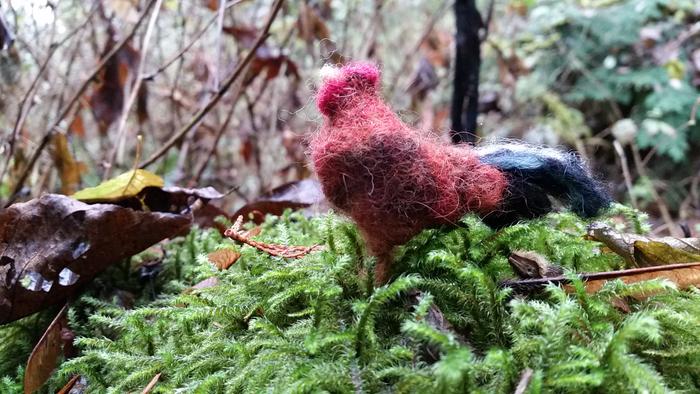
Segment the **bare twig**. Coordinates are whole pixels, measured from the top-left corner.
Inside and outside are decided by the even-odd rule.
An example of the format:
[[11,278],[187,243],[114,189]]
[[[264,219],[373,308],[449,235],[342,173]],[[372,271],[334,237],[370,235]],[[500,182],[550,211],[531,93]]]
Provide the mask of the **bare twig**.
[[149,394],[153,389],[158,382],[161,375],[161,373],[157,373],[151,380],[143,390],[141,394]]
[[[696,269],[700,266],[700,261],[695,263],[675,264],[659,265],[640,268],[636,268],[614,271],[583,273],[576,274],[575,277],[584,282],[601,282],[618,279],[622,279],[628,284],[638,281],[632,279],[648,280],[652,278],[643,275],[657,273],[664,271],[671,272],[675,270]],[[550,284],[557,286],[571,284],[571,276],[556,276],[542,278],[518,280],[509,280],[501,282],[499,285],[505,288],[512,288],[515,294],[526,294],[538,291]]]
[[221,40],[223,32],[224,14],[225,14],[226,4],[224,1],[220,1],[217,14],[217,28],[214,47],[216,53],[214,57],[215,61],[213,73],[213,78],[212,82],[213,90],[214,91],[218,90],[219,86],[220,78],[221,50]]
[[392,98],[396,88],[398,80],[401,75],[404,75],[409,64],[413,60],[414,56],[418,53],[420,48],[430,35],[433,30],[435,25],[449,8],[452,4],[454,0],[445,0],[437,9],[430,18],[429,22],[425,27],[418,41],[414,46],[411,51],[406,54],[403,58],[403,60],[398,70],[394,75],[390,83],[388,85],[388,96]]
[[140,50],[140,57],[135,79],[128,98],[123,107],[122,112],[120,117],[116,134],[117,140],[109,156],[109,161],[107,162],[103,176],[103,180],[109,179],[112,167],[115,162],[118,153],[123,150],[124,141],[127,121],[130,110],[136,100],[141,85],[143,81],[143,73],[151,35],[160,11],[162,0],[157,0],[146,29]]
[[614,149],[620,160],[624,179],[626,187],[627,188],[631,204],[636,209],[638,209],[636,198],[633,193],[633,185],[631,175],[630,173],[626,155],[623,147],[618,140],[614,140],[613,145]]
[[130,32],[105,55],[95,68],[91,71],[78,89],[60,112],[60,113],[45,132],[41,140],[14,186],[9,199],[5,205],[6,208],[12,203],[23,186],[28,176],[42,152],[50,141],[61,121],[70,113],[73,106],[80,98],[84,92],[107,62],[132,39],[138,29],[145,18],[149,13],[156,0],[151,0],[146,6],[139,18],[132,28]]
[[[209,19],[205,24],[203,28],[195,34],[191,41],[186,45],[177,53],[156,70],[143,78],[146,80],[152,80],[156,76],[161,73],[169,67],[176,61],[182,57],[204,34],[214,23],[218,18],[218,13]],[[227,9],[246,0],[237,0],[226,4],[225,8]]]
[[490,0],[489,3],[486,15],[486,18],[484,22],[484,29],[483,34],[480,38],[482,43],[486,41],[488,37],[489,30],[493,16],[495,3],[495,0]]
[[[667,206],[652,183],[651,186],[650,191],[655,202],[660,212],[662,218],[667,226],[671,236],[680,237],[683,235],[676,225]],[[635,165],[638,175],[651,180],[647,173],[638,148],[635,144],[632,144],[632,152]]]
[[236,104],[241,92],[242,84],[240,80],[235,88],[234,95],[234,99],[226,118],[218,130],[215,139],[206,155],[204,160],[202,160],[199,166],[194,173],[195,175],[192,181],[192,184],[197,184],[201,178],[209,162],[216,152],[218,144],[223,135],[227,129],[230,122],[233,118],[235,111]]
[[215,106],[232,85],[243,73],[243,71],[255,56],[255,52],[263,43],[267,39],[269,30],[275,18],[279,11],[284,0],[276,0],[271,9],[264,27],[257,39],[244,59],[238,64],[236,68],[224,82],[215,94],[206,104],[202,109],[197,112],[189,122],[176,133],[156,152],[148,159],[139,165],[139,168],[143,168],[152,164],[161,157],[195,126],[199,123],[202,118]]
[[239,215],[232,227],[223,232],[225,236],[235,241],[243,243],[274,256],[294,259],[303,257],[312,252],[321,250],[325,247],[321,245],[303,246],[293,246],[265,243],[253,240],[248,233],[240,229],[243,221],[243,216]]

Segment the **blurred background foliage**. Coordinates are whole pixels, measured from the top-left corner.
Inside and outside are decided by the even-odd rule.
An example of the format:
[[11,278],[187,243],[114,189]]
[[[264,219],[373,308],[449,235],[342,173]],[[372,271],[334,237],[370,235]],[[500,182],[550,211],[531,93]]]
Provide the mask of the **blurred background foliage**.
[[[483,31],[479,134],[482,139],[515,138],[578,150],[609,183],[617,199],[649,211],[659,222],[658,231],[673,231],[676,219],[695,227],[700,206],[700,157],[694,153],[700,139],[697,108],[700,98],[700,6],[693,0],[483,0],[476,3],[489,27]],[[146,18],[120,52],[96,76],[62,119],[60,114],[102,56],[127,36],[149,2],[144,0],[62,1],[29,0],[0,2],[0,13],[15,42],[4,39],[0,56],[1,199],[7,199],[47,129],[58,119],[57,129],[20,190],[20,200],[47,191],[70,193],[128,169],[154,153],[201,109],[248,51],[261,28],[272,1],[232,1],[220,4],[217,0],[162,1],[149,38]],[[149,168],[180,185],[210,185],[233,192],[226,201],[230,209],[281,183],[312,176],[305,155],[305,140],[322,122],[313,101],[318,69],[327,62],[336,63],[351,59],[372,59],[383,65],[385,97],[409,124],[447,136],[453,71],[454,33],[453,1],[427,0],[306,0],[285,3],[264,44],[257,50],[244,78],[229,89],[217,106]],[[141,158],[137,157],[138,134],[143,136]]]

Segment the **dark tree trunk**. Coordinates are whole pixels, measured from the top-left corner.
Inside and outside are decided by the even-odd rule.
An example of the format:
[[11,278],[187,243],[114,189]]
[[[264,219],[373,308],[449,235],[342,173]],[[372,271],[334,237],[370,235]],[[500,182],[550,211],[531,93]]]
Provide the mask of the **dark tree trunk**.
[[451,116],[452,130],[451,135],[453,143],[473,143],[476,138],[476,134],[478,110],[478,95],[479,73],[481,60],[480,47],[480,30],[483,26],[483,21],[479,12],[476,7],[475,0],[457,0],[455,4],[456,30],[456,55],[454,79],[454,86],[451,110]]

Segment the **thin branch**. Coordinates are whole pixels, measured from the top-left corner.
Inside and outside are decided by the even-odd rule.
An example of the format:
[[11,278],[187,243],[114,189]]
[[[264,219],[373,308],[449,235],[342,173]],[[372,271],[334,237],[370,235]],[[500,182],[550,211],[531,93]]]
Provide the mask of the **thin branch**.
[[103,176],[103,180],[109,179],[112,167],[116,159],[118,153],[123,147],[127,121],[130,110],[136,100],[141,85],[143,80],[143,73],[151,35],[160,11],[162,0],[157,0],[146,29],[140,50],[140,57],[136,77],[128,98],[122,110],[122,113],[118,124],[117,133],[117,140],[110,154]]
[[495,1],[496,0],[490,0],[487,11],[486,16],[487,14],[486,19],[484,22],[484,28],[482,36],[480,39],[482,43],[486,41],[488,38],[489,29],[492,21],[494,11]]
[[[172,64],[183,56],[204,34],[214,23],[219,18],[217,13],[208,20],[203,28],[195,34],[191,41],[186,45],[177,53],[162,65],[156,70],[143,78],[146,80],[151,80],[171,66]],[[227,9],[246,0],[237,0],[226,4],[226,9]]]
[[156,0],[151,0],[146,6],[139,18],[130,31],[122,40],[109,51],[92,71],[88,75],[79,88],[60,112],[59,116],[52,122],[50,126],[45,132],[38,146],[34,152],[14,186],[9,199],[5,205],[6,208],[12,203],[23,186],[28,176],[42,152],[46,147],[54,134],[57,127],[61,122],[70,112],[72,107],[80,98],[84,92],[107,62],[121,50],[133,37],[143,21],[149,13]]
[[420,48],[430,35],[436,24],[442,17],[447,10],[452,6],[453,0],[451,1],[445,0],[433,14],[430,19],[419,39],[410,52],[407,53],[403,58],[401,65],[389,84],[387,84],[388,88],[388,96],[392,98],[396,88],[399,77],[404,75],[409,64],[413,59],[415,54],[419,52]]
[[232,240],[245,244],[264,252],[272,256],[294,259],[300,258],[316,251],[324,250],[324,245],[300,246],[295,246],[276,244],[271,244],[258,241],[252,239],[248,232],[240,230],[243,222],[243,216],[239,215],[233,225],[229,229],[225,230],[224,235]]
[[[683,235],[676,225],[665,202],[662,199],[652,181],[650,189],[651,194],[658,208],[662,218],[668,228],[670,235],[676,237],[680,237]],[[639,150],[636,144],[632,144],[632,150],[633,158],[637,172],[640,177],[647,178],[651,183],[651,177],[649,177],[644,164],[642,161]]]
[[161,157],[195,126],[215,106],[231,86],[243,73],[243,71],[246,67],[253,59],[257,50],[264,42],[267,39],[269,30],[275,18],[279,11],[284,0],[276,0],[267,19],[266,24],[247,55],[237,66],[230,76],[224,81],[222,85],[215,94],[200,111],[197,112],[190,121],[175,134],[156,152],[148,159],[139,165],[139,168],[144,168],[152,164]]
[[[638,275],[658,272],[663,271],[670,271],[678,269],[696,268],[700,267],[700,262],[685,263],[661,265],[612,271],[585,273],[576,274],[573,276],[580,280],[586,282],[621,279],[632,277]],[[548,284],[552,284],[556,286],[572,284],[571,276],[561,275],[563,276],[546,277],[542,278],[515,280],[507,280],[499,283],[500,287],[513,289],[514,294],[527,294],[541,289]]]
[[613,146],[616,153],[619,157],[621,164],[625,185],[628,190],[630,201],[632,205],[635,209],[638,209],[638,205],[635,197],[633,191],[633,186],[632,179],[628,164],[626,155],[623,147],[618,140],[613,140]]
[[[82,24],[65,35],[60,41],[49,46],[49,51],[43,63],[40,64],[38,72],[19,104],[18,113],[9,142],[9,150],[2,172],[0,172],[0,183],[4,178],[6,172],[9,167],[9,163],[14,154],[17,135],[22,128],[29,112],[30,112],[37,91],[36,88],[40,80],[43,76],[53,56],[58,50],[62,46],[71,39],[74,35],[82,30],[89,22],[98,9],[98,7],[94,6]],[[30,102],[29,107],[25,110],[26,102]]]
[[197,184],[201,178],[209,162],[216,152],[218,144],[231,121],[235,112],[235,108],[241,93],[242,84],[238,82],[234,92],[234,100],[228,113],[223,123],[218,130],[215,139],[205,157],[206,159],[201,162],[198,168],[194,172],[195,176],[191,184]]
[[224,17],[225,13],[226,5],[224,1],[220,1],[217,14],[217,28],[215,40],[214,48],[216,52],[214,68],[213,73],[212,90],[215,91],[219,88],[220,78],[221,50],[221,45],[223,30]]

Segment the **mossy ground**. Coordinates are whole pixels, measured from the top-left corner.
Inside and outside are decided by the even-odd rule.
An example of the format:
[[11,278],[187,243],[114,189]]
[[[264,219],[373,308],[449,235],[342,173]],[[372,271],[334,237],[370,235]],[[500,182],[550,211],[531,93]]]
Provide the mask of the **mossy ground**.
[[[129,265],[117,266],[104,274],[85,294],[71,304],[70,317],[82,356],[63,362],[46,387],[54,391],[76,373],[86,378],[91,392],[124,392],[141,390],[158,372],[162,375],[153,392],[417,392],[461,392],[512,393],[526,368],[534,370],[526,392],[618,393],[631,392],[698,392],[700,383],[700,291],[677,291],[667,282],[648,282],[629,286],[614,281],[594,296],[587,295],[578,281],[570,294],[553,285],[537,296],[517,297],[497,283],[514,275],[507,262],[509,252],[516,249],[534,250],[574,272],[599,271],[622,268],[621,258],[601,252],[597,243],[583,239],[586,223],[571,214],[556,214],[494,232],[474,217],[465,217],[460,228],[426,230],[398,251],[394,279],[386,286],[374,288],[372,274],[373,259],[367,257],[354,225],[332,214],[311,219],[289,212],[280,217],[268,217],[258,240],[293,245],[325,244],[325,250],[294,260],[274,258],[248,246],[235,245],[212,230],[194,230],[186,237],[167,244],[163,271],[153,280],[140,281]],[[8,375],[0,385],[3,392],[19,389],[17,366],[32,346],[30,325],[43,329],[47,317],[40,315],[0,328],[1,374]],[[235,248],[243,256],[227,271],[218,271],[205,259],[205,253],[220,248]],[[631,311],[620,311],[612,301],[641,289],[659,292],[643,301],[627,300]],[[438,329],[427,316],[432,305],[437,306],[453,329]],[[627,215],[628,230],[644,230],[641,221],[625,208],[616,209]],[[185,290],[212,275],[218,279],[218,285],[194,291]],[[115,289],[128,290],[137,297],[131,302]]]

